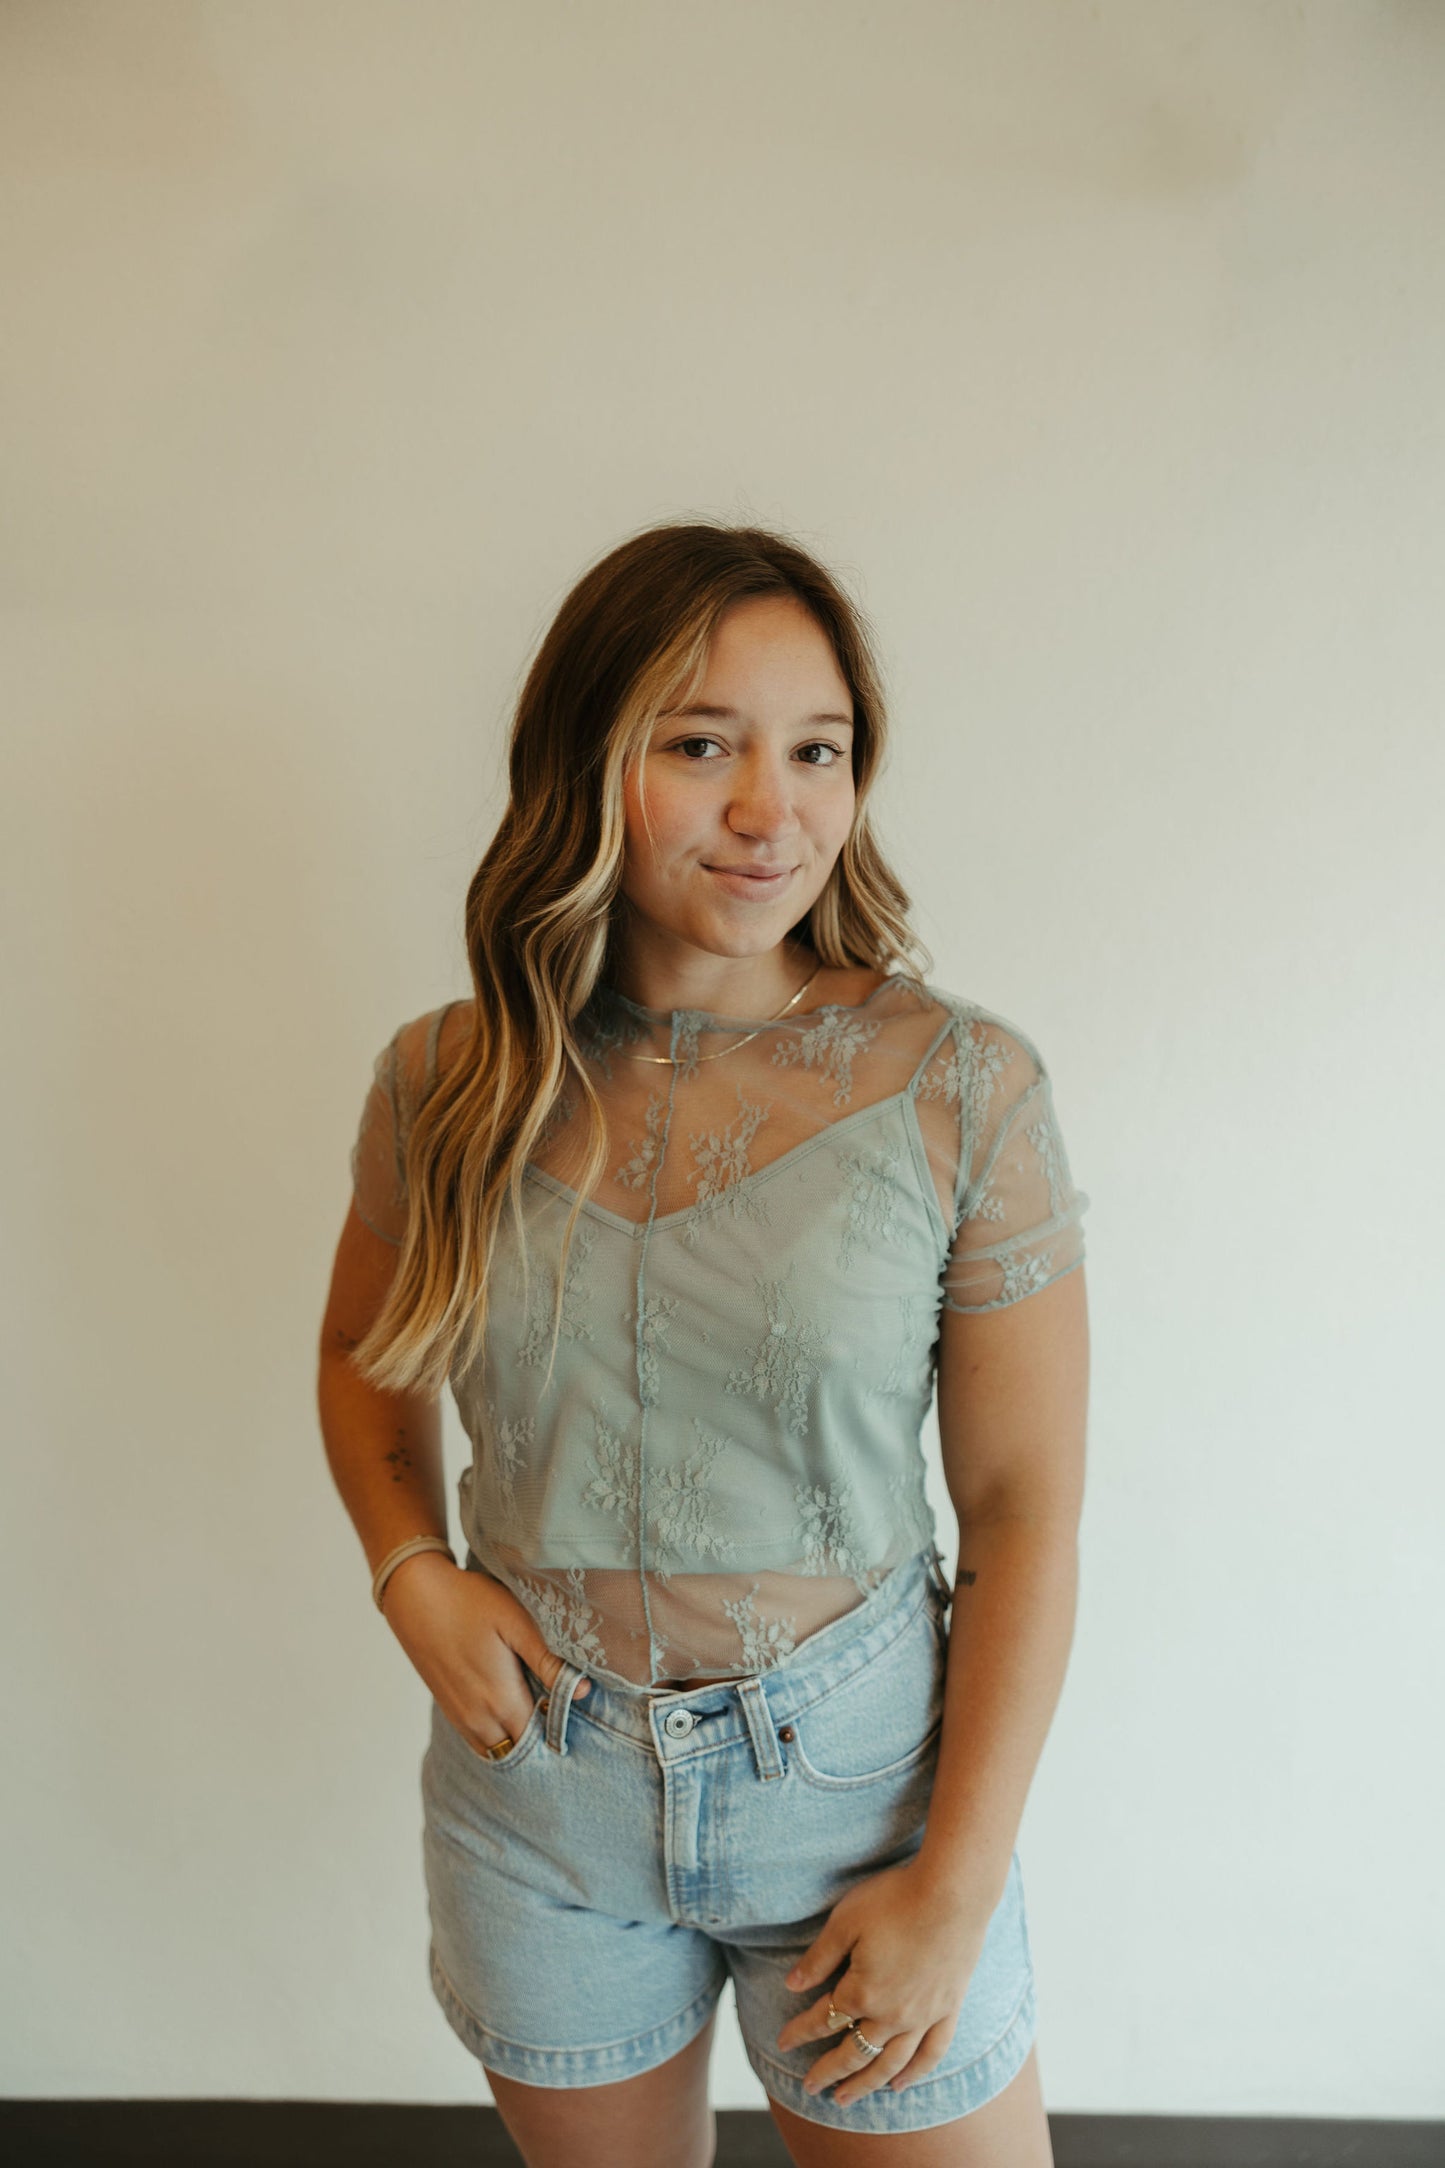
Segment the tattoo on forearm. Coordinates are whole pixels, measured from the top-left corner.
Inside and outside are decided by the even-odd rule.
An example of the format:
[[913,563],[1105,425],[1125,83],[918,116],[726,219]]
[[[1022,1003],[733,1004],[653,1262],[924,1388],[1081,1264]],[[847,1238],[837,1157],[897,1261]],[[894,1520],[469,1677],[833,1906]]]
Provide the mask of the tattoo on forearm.
[[409,1449],[403,1440],[383,1456],[393,1467],[393,1482],[402,1482],[405,1478],[405,1472],[411,1468],[412,1462]]
[[977,1574],[976,1570],[960,1567],[957,1573],[955,1586],[971,1587],[977,1579]]

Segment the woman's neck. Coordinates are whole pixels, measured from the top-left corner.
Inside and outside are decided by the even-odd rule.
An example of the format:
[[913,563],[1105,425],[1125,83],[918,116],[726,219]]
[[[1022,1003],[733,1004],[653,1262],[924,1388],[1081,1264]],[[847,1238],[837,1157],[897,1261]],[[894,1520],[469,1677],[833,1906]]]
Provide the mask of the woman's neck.
[[766,956],[743,959],[699,959],[698,969],[683,971],[624,955],[604,974],[611,987],[634,1005],[659,1012],[688,1009],[729,1016],[764,1017],[782,1010],[808,983],[820,968],[818,958],[803,941],[787,939]]

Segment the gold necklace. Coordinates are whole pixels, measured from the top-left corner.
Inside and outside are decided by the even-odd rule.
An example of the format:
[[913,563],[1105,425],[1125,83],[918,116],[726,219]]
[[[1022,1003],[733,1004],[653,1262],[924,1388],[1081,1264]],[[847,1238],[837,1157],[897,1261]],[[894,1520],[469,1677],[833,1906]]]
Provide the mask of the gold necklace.
[[[822,967],[820,963],[784,1006],[765,1022],[778,1020],[793,1008],[816,978]],[[734,1046],[722,1049],[715,1053],[694,1057],[697,1061],[719,1058],[736,1050],[758,1035],[765,1026],[761,1025],[734,1043]],[[676,1057],[639,1054],[622,1049],[627,1058],[676,1066],[680,1065]]]

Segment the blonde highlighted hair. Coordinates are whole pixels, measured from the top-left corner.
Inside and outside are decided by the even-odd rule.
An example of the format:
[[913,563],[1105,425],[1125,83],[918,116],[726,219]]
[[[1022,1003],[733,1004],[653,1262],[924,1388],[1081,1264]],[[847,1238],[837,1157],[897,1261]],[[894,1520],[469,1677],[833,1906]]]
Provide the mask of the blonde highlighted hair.
[[350,1358],[361,1376],[383,1390],[439,1392],[452,1371],[482,1364],[492,1263],[503,1214],[510,1200],[527,1275],[521,1181],[559,1097],[574,1083],[587,1110],[588,1152],[565,1228],[554,1303],[552,1347],[555,1356],[566,1263],[578,1214],[605,1169],[607,1142],[602,1109],[574,1035],[574,1020],[609,967],[625,845],[624,778],[648,745],[657,717],[701,687],[718,621],[731,605],[759,596],[793,596],[828,636],[854,704],[852,827],[824,888],[792,933],[809,941],[822,964],[927,972],[932,960],[908,924],[909,897],[878,848],[866,806],[886,750],[887,716],[869,629],[861,611],[819,561],[784,535],[756,527],[694,521],[655,525],[623,541],[582,576],[560,607],[526,676],[510,734],[510,802],[466,892],[465,938],[474,992],[470,1037],[418,1106],[404,1142],[408,1219],[394,1276],[381,1310]]

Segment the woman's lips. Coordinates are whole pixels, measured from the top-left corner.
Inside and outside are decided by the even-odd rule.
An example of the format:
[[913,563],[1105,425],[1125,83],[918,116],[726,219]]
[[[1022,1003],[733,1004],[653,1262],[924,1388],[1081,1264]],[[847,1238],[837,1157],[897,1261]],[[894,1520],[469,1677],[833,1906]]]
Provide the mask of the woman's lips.
[[709,871],[729,892],[745,898],[762,899],[776,894],[791,876],[793,869],[789,867],[780,868],[767,874],[755,874],[706,865],[705,870]]

